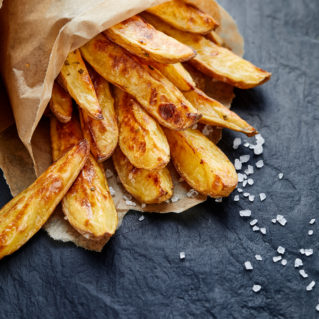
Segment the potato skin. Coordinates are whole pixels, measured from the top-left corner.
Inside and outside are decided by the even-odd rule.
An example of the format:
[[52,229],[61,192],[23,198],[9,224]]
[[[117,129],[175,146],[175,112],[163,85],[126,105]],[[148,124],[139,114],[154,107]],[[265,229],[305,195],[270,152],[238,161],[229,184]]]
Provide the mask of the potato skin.
[[114,101],[110,91],[109,83],[92,69],[93,68],[87,67],[94,86],[104,119],[100,120],[93,119],[86,111],[80,110],[81,125],[84,137],[90,142],[92,153],[98,162],[104,161],[111,156],[118,142],[118,128],[116,116],[114,108]]
[[184,32],[176,29],[164,23],[155,16],[146,12],[141,15],[159,30],[173,37],[179,41],[193,48],[198,54],[191,60],[188,62],[190,63],[202,72],[213,77],[219,81],[225,82],[242,89],[248,89],[262,84],[269,80],[272,74],[255,66],[248,61],[238,56],[229,50],[219,46],[201,35]]
[[51,111],[58,120],[63,123],[66,123],[71,120],[73,107],[72,106],[72,100],[69,94],[55,81],[53,85],[52,94],[51,99],[49,105]]
[[188,184],[200,193],[214,197],[227,197],[235,188],[237,184],[237,176],[235,168],[222,151],[204,135],[197,130],[188,129],[183,131],[173,131],[165,128],[165,133],[170,144],[172,161],[176,169]]
[[12,253],[17,250],[31,238],[44,224],[53,212],[55,208],[69,189],[81,170],[85,163],[89,154],[89,145],[87,141],[83,140],[72,148],[62,157],[56,162],[51,165],[37,180],[21,193],[15,197],[0,210],[0,259]]
[[169,172],[166,167],[161,169],[152,171],[134,167],[121,151],[119,147],[117,147],[112,157],[113,163],[122,184],[126,190],[128,192],[141,203],[152,204],[161,203],[169,199],[173,193],[173,183]]
[[144,63],[136,57],[133,56],[123,49],[110,41],[104,35],[100,34],[81,48],[82,55],[91,66],[102,76],[107,80],[133,96],[151,116],[155,118],[161,125],[177,130],[184,129],[191,126],[197,122],[201,116],[197,111],[185,98],[179,90],[158,71]]
[[63,65],[58,79],[59,84],[68,91],[71,96],[76,102],[80,107],[88,112],[90,116],[98,120],[103,119],[102,112],[89,74],[85,64],[82,58],[79,50],[77,50],[70,52]]
[[177,0],[172,1],[168,1],[147,10],[150,13],[155,15],[167,23],[180,30],[193,33],[198,33],[202,34],[207,33],[214,29],[219,25],[215,19],[211,16],[188,4],[183,1]]
[[163,168],[167,165],[170,159],[170,152],[168,143],[166,137],[159,124],[150,116],[146,113],[135,99],[125,92],[117,88],[114,90],[116,105],[116,110],[118,115],[119,129],[119,145],[122,151],[132,164],[136,167],[151,170]]
[[195,51],[176,40],[157,30],[151,25],[146,22],[139,16],[134,16],[104,31],[104,34],[112,41],[124,48],[131,53],[149,61],[154,61],[162,63],[174,63],[187,61],[195,56]]

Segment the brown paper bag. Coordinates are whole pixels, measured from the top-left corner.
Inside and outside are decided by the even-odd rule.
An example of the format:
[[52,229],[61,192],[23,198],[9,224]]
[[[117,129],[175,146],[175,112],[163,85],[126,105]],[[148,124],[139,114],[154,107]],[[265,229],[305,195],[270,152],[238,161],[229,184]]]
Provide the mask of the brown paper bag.
[[[1,114],[7,114],[0,123],[0,166],[3,170],[7,182],[13,195],[18,193],[32,182],[51,162],[51,156],[48,121],[42,115],[49,101],[54,80],[58,74],[69,51],[76,49],[105,29],[123,20],[165,0],[111,0],[97,1],[89,0],[76,2],[69,0],[60,1],[48,0],[5,0],[0,11],[0,38],[2,45],[0,52],[0,68],[10,99],[19,139],[14,126],[7,128],[10,122],[10,115],[5,101],[0,97]],[[174,200],[167,203],[156,205],[148,205],[143,209],[137,202],[135,206],[129,206],[123,195],[129,196],[118,182],[113,170],[112,164],[108,160],[105,164],[109,174],[108,181],[115,191],[114,201],[121,221],[128,209],[133,209],[141,211],[166,213],[171,212],[179,213],[204,201],[207,197],[199,195],[194,198],[185,196],[190,189],[185,183],[180,182],[175,170],[171,169],[174,181]],[[103,241],[99,242],[88,240],[75,231],[64,219],[59,208],[44,227],[55,240],[72,241],[77,245],[88,249],[100,251],[106,243]],[[224,39],[228,47],[232,48],[237,54],[243,54],[243,41],[232,18],[222,8],[218,6],[221,25],[218,31]],[[230,104],[234,94],[225,91],[215,92],[216,96],[226,104]]]

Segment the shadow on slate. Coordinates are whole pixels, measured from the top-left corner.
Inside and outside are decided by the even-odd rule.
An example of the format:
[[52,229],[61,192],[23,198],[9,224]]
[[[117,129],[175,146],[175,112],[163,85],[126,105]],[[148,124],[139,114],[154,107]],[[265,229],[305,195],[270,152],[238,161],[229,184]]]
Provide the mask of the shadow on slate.
[[[251,154],[251,164],[262,158],[266,166],[255,170],[253,186],[248,186],[244,189],[257,197],[251,202],[241,196],[240,202],[233,202],[233,195],[221,203],[210,200],[182,214],[146,215],[144,221],[138,222],[139,213],[133,211],[127,215],[120,229],[100,254],[91,252],[51,240],[42,230],[18,252],[0,261],[0,318],[248,318],[316,318],[318,314],[315,309],[319,295],[319,286],[308,292],[305,287],[313,280],[319,285],[318,224],[309,225],[309,219],[317,217],[319,210],[318,190],[319,186],[318,162],[319,76],[319,3],[315,0],[301,1],[267,0],[222,0],[222,4],[234,16],[245,39],[246,58],[273,73],[272,81],[259,88],[246,91],[237,90],[233,109],[258,129],[266,140],[263,155],[256,156],[242,144],[237,151],[232,149],[233,138],[239,136],[246,141],[245,136],[226,130],[220,146],[232,160],[244,154]],[[288,261],[286,266],[272,260],[279,244],[287,249],[283,257]],[[293,265],[296,257],[302,258],[308,278],[303,279]],[[2,178],[0,197],[1,206],[11,197]],[[253,232],[248,222],[255,217],[260,227],[265,227],[268,233]],[[285,227],[270,222],[278,213],[286,217],[287,223]],[[240,218],[238,211],[242,209],[250,209],[253,217],[249,219]],[[302,248],[313,248],[314,254],[308,258],[298,252]],[[249,272],[242,267],[248,259],[255,268]],[[261,291],[255,294],[251,289],[254,284],[262,285]],[[267,193],[267,199],[261,203],[258,197],[259,192]],[[261,254],[263,261],[255,261],[254,254]],[[185,251],[186,257],[182,262],[178,254]],[[278,180],[278,172],[284,172],[284,179]],[[312,236],[306,235],[309,229],[315,230]]]

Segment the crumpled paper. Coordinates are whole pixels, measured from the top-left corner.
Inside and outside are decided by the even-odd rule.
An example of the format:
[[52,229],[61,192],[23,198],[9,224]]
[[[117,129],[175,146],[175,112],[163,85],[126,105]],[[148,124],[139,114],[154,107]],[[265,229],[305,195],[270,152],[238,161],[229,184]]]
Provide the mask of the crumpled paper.
[[[0,98],[0,106],[2,114],[6,114],[2,121],[0,128],[5,129],[0,135],[0,165],[13,195],[17,194],[28,185],[51,164],[51,156],[48,120],[42,116],[49,101],[53,83],[69,51],[76,49],[100,32],[109,27],[164,0],[131,0],[77,1],[76,6],[72,0],[59,1],[47,0],[40,1],[34,0],[11,0],[5,1],[0,12],[0,38],[2,45],[0,52],[1,74],[4,80],[9,96],[20,141],[14,127],[7,128],[10,123],[10,113],[5,99]],[[121,221],[127,211],[131,209],[148,212],[158,212],[162,213],[173,212],[179,213],[204,201],[206,196],[187,197],[186,193],[191,189],[184,182],[180,182],[176,172],[171,168],[175,187],[174,192],[176,201],[157,205],[147,205],[144,209],[137,202],[135,206],[128,206],[123,198],[124,193],[128,196],[117,180],[111,162],[107,161],[105,165],[114,175],[108,177],[109,184],[115,191],[114,201]],[[71,241],[77,245],[92,250],[100,251],[106,242],[88,240],[75,231],[64,218],[59,207],[44,227],[50,236],[56,240]],[[243,41],[233,20],[224,9],[217,5],[219,9],[218,18],[221,24],[217,31],[223,38],[227,46],[240,56],[243,52]],[[205,86],[209,93],[229,106],[234,95],[232,91],[209,81]]]

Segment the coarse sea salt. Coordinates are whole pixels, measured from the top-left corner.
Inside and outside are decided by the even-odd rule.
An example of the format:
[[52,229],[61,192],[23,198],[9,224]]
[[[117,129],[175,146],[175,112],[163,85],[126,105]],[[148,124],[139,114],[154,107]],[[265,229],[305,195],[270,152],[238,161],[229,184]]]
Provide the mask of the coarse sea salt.
[[260,231],[264,236],[267,232],[266,229],[267,228],[263,227],[261,229],[260,227]]
[[319,311],[319,304],[317,304],[315,308],[318,313]]
[[142,203],[141,206],[142,209],[146,207],[146,204],[144,203]]
[[259,195],[260,201],[264,201],[266,198],[267,197],[265,193],[260,193]]
[[248,165],[247,169],[243,172],[247,175],[250,175],[254,173],[254,169],[252,165]]
[[251,211],[247,209],[245,210],[241,210],[239,211],[239,215],[242,217],[250,217],[251,215]]
[[258,144],[254,147],[254,154],[257,155],[261,155],[263,152],[263,146]]
[[260,134],[256,134],[255,137],[257,144],[263,145],[265,142],[265,141],[261,134],[259,133]]
[[286,259],[282,259],[281,264],[284,266],[288,265],[287,264],[287,260]]
[[248,181],[246,180],[244,180],[242,186],[245,187],[247,185]]
[[309,236],[312,236],[314,232],[313,230],[309,230],[308,233]]
[[255,232],[260,230],[260,228],[259,227],[255,225],[256,226],[253,226],[252,230]]
[[254,184],[254,180],[251,178],[250,177],[247,181],[249,185],[253,185]]
[[313,253],[313,249],[306,249],[305,248],[304,253],[306,256],[311,256]]
[[138,219],[140,222],[144,220],[145,219],[144,215],[141,215]]
[[241,138],[237,137],[233,140],[233,149],[239,149],[237,148],[241,145],[242,141]]
[[136,203],[130,200],[125,200],[125,204],[128,206],[136,206]]
[[235,159],[234,165],[236,170],[237,170],[237,171],[242,169],[242,164],[239,159]]
[[109,191],[112,197],[113,196],[114,196],[116,192],[115,191],[113,187],[111,186],[109,186]]
[[185,252],[181,251],[183,252],[180,252],[179,256],[180,254],[180,257],[181,261],[183,259],[185,259],[185,255],[186,257]]
[[274,218],[270,221],[274,224],[276,224],[277,220]]
[[250,193],[246,192],[244,193],[243,194],[244,197],[249,197]]
[[261,286],[257,284],[254,284],[252,288],[252,290],[256,293],[260,291],[261,290]]
[[279,179],[281,180],[283,177],[284,176],[283,173],[279,173],[278,176]]
[[237,190],[239,193],[243,192],[242,188],[237,188]]
[[311,291],[314,287],[315,285],[315,281],[311,281],[307,287],[306,288],[307,291]]
[[248,199],[249,199],[250,202],[253,202],[255,198],[255,195],[249,195]]
[[215,198],[215,202],[217,203],[221,203],[223,200],[223,198],[221,197],[219,198]]
[[179,201],[180,199],[178,195],[174,195],[171,199],[172,204],[173,203]]
[[238,182],[243,182],[244,180],[244,174],[240,173],[238,173]]
[[303,278],[307,278],[308,276],[308,274],[304,271],[306,270],[302,269],[298,271],[300,272],[299,273]]
[[253,226],[257,224],[258,222],[258,220],[256,219],[254,219],[250,221],[250,225]]
[[235,201],[239,201],[240,197],[239,199],[239,195],[235,195],[233,200]]
[[310,225],[311,223],[311,225],[315,223],[316,219],[314,218],[310,220],[309,223]]
[[297,268],[301,267],[302,265],[303,267],[303,263],[301,259],[300,258],[296,258],[294,263],[294,267]]
[[263,160],[258,160],[260,161],[257,161],[255,165],[256,165],[257,168],[261,168],[265,165],[264,164]]
[[284,254],[285,252],[285,248],[281,246],[278,246],[277,251],[279,254]]
[[245,163],[249,161],[250,157],[250,155],[241,155],[239,159],[241,163]]
[[188,198],[192,198],[198,196],[199,193],[195,190],[194,189],[190,189],[186,194],[186,195]]
[[261,256],[262,255],[256,254],[255,257],[256,260],[261,261],[263,260]]
[[287,221],[284,216],[280,215],[278,215],[277,214],[276,219],[280,225],[285,226],[287,222]]
[[131,200],[132,198],[133,197],[129,194],[125,195],[123,195],[123,199],[126,201],[127,200]]
[[248,270],[253,270],[253,267],[250,261],[246,261],[244,264],[245,269]]
[[250,143],[249,142],[245,142],[243,145],[246,147],[249,147],[250,145]]
[[274,264],[275,263],[281,260],[282,258],[282,256],[274,256],[273,259]]
[[202,131],[202,135],[203,133],[206,137],[207,136],[211,133],[212,133],[214,129],[213,128],[213,127],[209,125],[205,125]]

